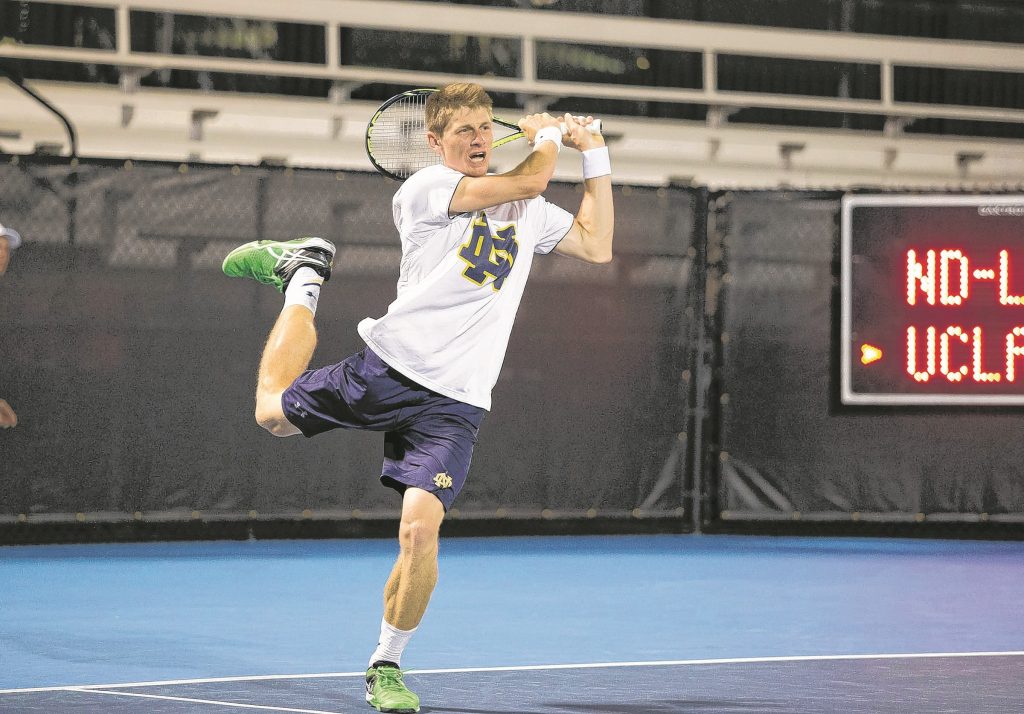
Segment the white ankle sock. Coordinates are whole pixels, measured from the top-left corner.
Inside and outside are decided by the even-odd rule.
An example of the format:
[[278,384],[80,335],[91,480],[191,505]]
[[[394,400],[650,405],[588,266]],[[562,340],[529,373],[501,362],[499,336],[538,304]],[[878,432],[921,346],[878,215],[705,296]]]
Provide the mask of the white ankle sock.
[[285,307],[292,305],[301,305],[307,308],[315,315],[317,307],[320,290],[324,280],[316,271],[309,267],[300,267],[290,280],[285,292]]
[[393,627],[382,618],[380,638],[376,649],[371,656],[369,666],[379,661],[388,661],[400,666],[400,661],[402,653],[416,629],[406,631]]

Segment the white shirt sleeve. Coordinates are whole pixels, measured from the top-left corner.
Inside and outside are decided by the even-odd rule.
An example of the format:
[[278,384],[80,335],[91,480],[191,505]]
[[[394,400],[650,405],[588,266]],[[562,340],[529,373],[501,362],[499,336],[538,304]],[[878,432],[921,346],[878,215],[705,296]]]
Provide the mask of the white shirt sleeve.
[[395,197],[394,208],[396,225],[401,235],[416,242],[423,234],[435,231],[439,228],[451,223],[452,218],[449,214],[449,207],[458,183],[464,178],[463,174],[442,165],[437,165],[422,170],[416,173],[407,180]]
[[574,216],[563,209],[548,202],[541,196],[533,200],[530,207],[531,212],[535,212],[536,218],[537,241],[533,252],[540,254],[550,253],[565,236],[573,225]]

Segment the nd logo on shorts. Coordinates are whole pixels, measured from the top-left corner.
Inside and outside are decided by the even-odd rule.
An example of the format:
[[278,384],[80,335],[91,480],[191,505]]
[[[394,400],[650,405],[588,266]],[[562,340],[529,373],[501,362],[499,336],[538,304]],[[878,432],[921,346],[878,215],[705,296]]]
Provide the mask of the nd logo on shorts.
[[436,487],[443,489],[451,488],[453,483],[452,478],[446,473],[438,473],[433,477],[433,481]]

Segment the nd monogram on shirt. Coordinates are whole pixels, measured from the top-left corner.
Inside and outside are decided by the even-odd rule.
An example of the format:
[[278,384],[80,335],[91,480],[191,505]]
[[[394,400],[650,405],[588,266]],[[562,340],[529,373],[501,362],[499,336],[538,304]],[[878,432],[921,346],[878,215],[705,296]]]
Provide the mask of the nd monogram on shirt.
[[507,276],[514,266],[519,247],[516,237],[516,224],[513,223],[493,231],[484,212],[480,212],[471,225],[471,234],[458,253],[467,265],[462,275],[480,287],[492,279],[491,285],[494,290],[500,290]]

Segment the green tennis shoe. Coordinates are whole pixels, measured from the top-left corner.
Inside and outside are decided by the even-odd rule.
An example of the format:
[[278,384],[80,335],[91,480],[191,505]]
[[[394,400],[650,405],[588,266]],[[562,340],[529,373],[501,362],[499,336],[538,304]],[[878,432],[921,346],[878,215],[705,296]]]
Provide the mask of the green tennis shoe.
[[258,240],[241,245],[230,252],[225,258],[222,265],[223,272],[230,277],[240,277],[253,279],[261,283],[274,285],[280,292],[284,291],[297,270],[302,267],[310,267],[327,281],[330,277],[336,247],[327,240],[315,236],[286,241]]
[[410,714],[420,711],[420,704],[419,697],[408,689],[403,682],[403,673],[398,667],[390,663],[380,662],[366,670],[366,700],[368,704],[380,712],[385,712],[399,714]]

